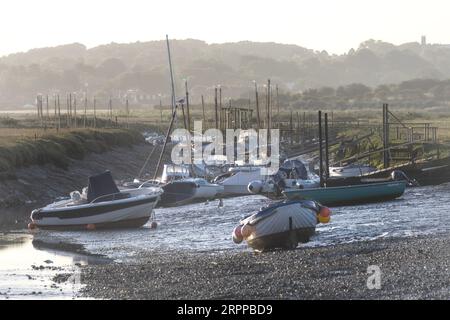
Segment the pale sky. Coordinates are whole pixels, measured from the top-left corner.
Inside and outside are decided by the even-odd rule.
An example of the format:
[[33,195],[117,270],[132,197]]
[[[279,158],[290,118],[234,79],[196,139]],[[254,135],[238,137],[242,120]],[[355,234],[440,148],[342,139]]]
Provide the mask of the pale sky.
[[429,43],[450,43],[450,2],[446,0],[274,0],[162,0],[158,1],[148,0],[0,0],[0,56],[15,52],[28,50],[32,48],[79,42],[91,47],[112,42],[132,42],[164,39],[166,33],[173,39],[196,38],[212,43],[232,42],[241,40],[262,41],[296,44],[315,50],[326,50],[330,53],[343,53],[358,46],[360,42],[372,38],[398,44],[406,42],[420,41],[421,35],[426,35]]

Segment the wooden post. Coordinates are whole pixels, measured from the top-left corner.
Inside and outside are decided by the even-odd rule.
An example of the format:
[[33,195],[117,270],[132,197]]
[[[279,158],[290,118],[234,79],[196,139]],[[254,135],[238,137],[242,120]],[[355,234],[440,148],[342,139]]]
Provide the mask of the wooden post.
[[325,117],[325,161],[325,181],[326,183],[330,175],[329,170],[330,163],[329,160],[329,137],[328,118],[328,113],[325,113],[324,117]]
[[187,129],[190,133],[191,131],[191,127],[190,112],[189,99],[188,84],[186,79],[185,81],[185,86],[186,104],[187,122]]
[[277,113],[276,120],[278,124],[277,125],[278,129],[280,126],[280,111],[279,96],[279,92],[278,83],[276,86],[276,97],[277,109]]
[[77,111],[76,107],[77,109],[76,102],[77,104],[76,94],[74,94],[73,108],[74,112],[74,127],[77,128]]
[[60,97],[58,93],[57,97],[58,113],[58,132],[61,128],[61,116],[60,101]]
[[389,115],[388,104],[383,104],[383,146],[384,152],[383,150],[384,167],[385,169],[389,167],[390,166],[389,155]]
[[[162,102],[161,95],[159,101],[160,112],[160,116],[161,126],[163,125],[163,113],[162,106]],[[128,97],[127,99],[127,105],[128,103]]]
[[87,124],[87,108],[88,100],[87,96],[85,96],[84,103],[84,114],[83,123],[83,127],[86,128]]
[[256,80],[255,83],[255,91],[256,107],[257,125],[258,132],[261,126],[260,114],[259,105],[259,96],[257,86]]
[[72,124],[72,95],[70,92],[69,96],[68,105],[69,112],[68,113],[69,115],[68,120],[68,124],[70,128]]
[[319,171],[320,183],[320,187],[324,187],[323,160],[323,145],[322,126],[322,113],[320,110],[318,113],[318,125],[319,135],[318,133],[319,139]]
[[220,128],[222,131],[222,121],[223,121],[221,116],[222,112],[222,89],[220,85],[219,86],[219,112],[220,110],[219,115],[219,122]]
[[51,120],[50,119],[49,110],[49,98],[47,94],[46,96],[46,113],[47,121]]
[[96,97],[94,97],[93,106],[93,126],[95,129],[97,124],[96,121],[97,123],[96,118]]
[[218,129],[219,127],[218,109],[218,90],[216,86],[215,89],[214,103],[215,107],[215,128]]
[[267,100],[266,111],[266,126],[269,131],[270,129],[270,79],[268,79],[267,89],[266,96]]
[[204,97],[205,96],[201,95],[202,112],[203,120],[203,127],[204,125],[206,130],[206,123],[205,110]]
[[[127,120],[126,125],[128,129],[129,127],[129,119],[130,115],[129,104],[128,96],[126,99],[126,118]],[[162,109],[161,102],[161,98],[160,100],[160,105],[161,111]],[[162,111],[161,112],[161,124],[162,122]]]
[[292,146],[293,142],[293,112],[291,108],[290,115],[290,133],[289,131],[290,143]]
[[112,127],[113,118],[112,107],[112,98],[110,95],[109,102],[109,118],[110,126]]

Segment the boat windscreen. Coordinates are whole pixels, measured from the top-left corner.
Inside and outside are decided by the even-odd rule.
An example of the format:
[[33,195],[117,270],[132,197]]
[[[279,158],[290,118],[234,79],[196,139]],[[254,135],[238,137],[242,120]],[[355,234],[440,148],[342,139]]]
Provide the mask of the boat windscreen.
[[87,201],[90,202],[99,197],[107,195],[119,193],[120,192],[115,183],[109,170],[105,172],[94,176],[89,177],[89,180],[87,196]]

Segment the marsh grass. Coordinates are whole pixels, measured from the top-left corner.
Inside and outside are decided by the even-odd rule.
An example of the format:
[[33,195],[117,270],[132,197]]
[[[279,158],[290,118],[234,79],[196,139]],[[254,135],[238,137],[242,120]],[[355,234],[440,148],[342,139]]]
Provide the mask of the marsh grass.
[[0,130],[1,137],[0,142],[0,172],[5,172],[18,168],[33,165],[41,165],[50,163],[62,168],[67,169],[71,159],[83,159],[86,154],[91,153],[99,153],[107,151],[114,147],[133,146],[131,145],[145,142],[142,136],[138,131],[127,129],[95,129],[64,130],[57,133],[50,133],[47,131],[36,129],[6,129],[4,128]]

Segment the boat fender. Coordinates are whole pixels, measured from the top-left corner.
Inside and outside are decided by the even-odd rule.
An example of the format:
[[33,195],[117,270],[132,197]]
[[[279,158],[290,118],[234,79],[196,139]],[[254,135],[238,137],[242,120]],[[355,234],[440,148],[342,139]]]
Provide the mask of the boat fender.
[[261,193],[263,186],[263,185],[262,181],[258,180],[254,180],[256,181],[251,181],[248,185],[248,190],[250,193],[257,194]]
[[91,231],[96,229],[96,228],[95,224],[87,224],[86,227],[86,229]]
[[320,211],[317,216],[319,222],[325,224],[330,222],[330,220],[331,210],[327,207],[321,207]]
[[241,231],[242,226],[240,225],[233,230],[232,237],[234,243],[239,244],[243,241],[243,237]]

